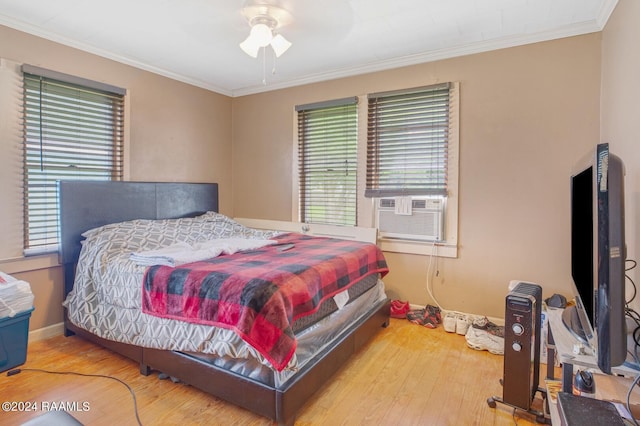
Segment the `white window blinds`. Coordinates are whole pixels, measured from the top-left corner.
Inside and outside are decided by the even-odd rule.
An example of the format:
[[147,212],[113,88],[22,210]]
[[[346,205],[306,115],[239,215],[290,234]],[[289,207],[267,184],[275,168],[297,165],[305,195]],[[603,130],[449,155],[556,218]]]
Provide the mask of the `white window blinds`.
[[374,197],[424,195],[436,195],[447,196],[447,170],[450,104],[449,99],[450,83],[426,87],[392,92],[377,93],[368,95],[367,165],[365,197]]
[[332,101],[307,105],[297,106],[298,120],[299,188],[300,218],[301,222],[356,226],[357,208],[357,97]]
[[25,228],[24,243],[27,254],[55,250],[58,242],[58,208],[57,181],[70,179],[85,180],[121,180],[123,175],[124,113],[124,90],[110,86],[25,65],[23,69],[24,77],[24,172]]

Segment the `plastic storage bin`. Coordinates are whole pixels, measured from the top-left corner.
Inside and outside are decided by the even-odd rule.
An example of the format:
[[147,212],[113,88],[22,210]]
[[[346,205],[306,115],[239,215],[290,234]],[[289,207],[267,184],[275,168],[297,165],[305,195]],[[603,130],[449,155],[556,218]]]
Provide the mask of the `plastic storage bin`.
[[0,318],[0,372],[14,368],[25,363],[26,359],[28,340],[29,321],[33,308],[26,311],[21,312],[12,317]]

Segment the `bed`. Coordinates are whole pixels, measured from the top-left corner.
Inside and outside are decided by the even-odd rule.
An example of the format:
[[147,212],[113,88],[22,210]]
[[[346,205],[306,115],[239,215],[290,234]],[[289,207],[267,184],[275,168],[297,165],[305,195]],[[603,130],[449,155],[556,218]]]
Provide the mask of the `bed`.
[[[210,227],[212,222],[227,220],[218,214],[218,184],[198,183],[93,182],[64,181],[59,183],[61,239],[60,255],[65,277],[65,333],[79,335],[138,362],[142,375],[158,371],[227,401],[269,418],[280,424],[293,424],[298,411],[313,395],[349,358],[383,327],[389,324],[389,305],[379,273],[369,275],[343,291],[327,291],[326,303],[311,309],[313,315],[305,315],[290,325],[295,335],[294,352],[284,350],[285,357],[274,359],[253,346],[242,346],[242,356],[237,356],[236,348],[220,350],[226,343],[209,350],[204,330],[215,329],[216,337],[235,339],[238,333],[231,329],[212,327],[207,324],[188,324],[166,315],[135,313],[132,321],[137,324],[141,317],[162,327],[169,322],[201,331],[172,350],[155,346],[144,340],[119,341],[107,332],[99,332],[79,323],[75,305],[69,302],[80,289],[74,289],[77,272],[81,283],[86,261],[78,265],[79,258],[88,256],[81,249],[83,245],[89,246],[96,228],[107,233],[102,240],[112,240],[112,224],[132,224],[137,227],[131,236],[159,223],[173,225],[177,222],[200,227],[203,220]],[[271,240],[268,246],[223,257],[225,261],[250,254],[270,254],[275,259],[295,253],[289,246],[300,247],[312,239],[308,236],[262,232],[251,228],[251,238]],[[338,296],[347,298],[349,302],[338,308]],[[225,228],[237,226],[232,221],[223,223]],[[112,317],[123,317],[116,312]]]

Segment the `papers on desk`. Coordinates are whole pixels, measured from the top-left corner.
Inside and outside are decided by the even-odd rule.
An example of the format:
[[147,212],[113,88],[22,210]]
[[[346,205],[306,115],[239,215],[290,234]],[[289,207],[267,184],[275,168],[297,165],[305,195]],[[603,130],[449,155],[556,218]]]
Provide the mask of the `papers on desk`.
[[615,407],[622,418],[629,421],[629,422],[633,423],[632,419],[632,415],[629,412],[624,404],[619,402],[612,402],[612,403]]
[[545,379],[545,383],[547,391],[547,397],[552,404],[556,404],[557,402],[558,393],[562,391],[562,381],[557,380]]

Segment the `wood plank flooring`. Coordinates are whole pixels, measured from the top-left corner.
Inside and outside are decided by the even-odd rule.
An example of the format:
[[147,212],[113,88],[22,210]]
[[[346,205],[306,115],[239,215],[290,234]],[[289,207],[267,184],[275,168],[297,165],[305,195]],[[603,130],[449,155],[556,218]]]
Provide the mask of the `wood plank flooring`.
[[[384,329],[334,376],[299,413],[296,425],[533,425],[536,421],[526,413],[518,412],[513,417],[513,410],[500,404],[494,409],[489,408],[485,400],[492,395],[503,395],[499,381],[502,376],[503,357],[467,348],[463,336],[447,333],[441,328],[429,329],[412,324],[405,320],[392,319],[389,327]],[[140,420],[143,425],[271,425],[271,421],[208,395],[184,384],[158,379],[158,375],[141,376],[137,364],[79,338],[61,336],[29,344],[28,357],[21,373],[10,377],[0,373],[0,401],[20,401],[38,403],[39,412],[0,412],[0,425],[16,425],[42,414],[42,402],[63,403],[78,407],[70,413],[84,424],[101,426],[128,425],[136,424],[132,397],[125,386],[111,379],[53,374],[25,370],[29,368],[105,375],[116,377],[127,383],[135,392]]]

